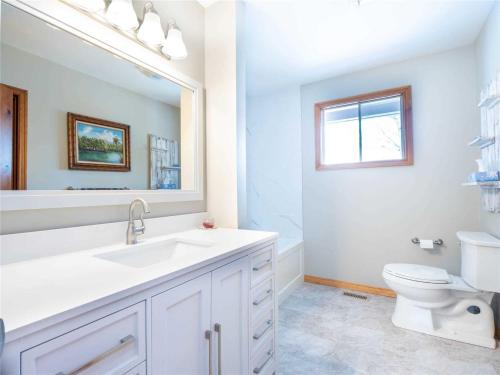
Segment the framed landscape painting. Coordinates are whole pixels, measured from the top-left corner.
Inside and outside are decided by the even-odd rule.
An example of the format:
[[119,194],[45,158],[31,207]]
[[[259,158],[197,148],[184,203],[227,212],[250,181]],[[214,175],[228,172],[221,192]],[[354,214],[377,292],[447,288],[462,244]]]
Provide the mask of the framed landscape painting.
[[69,169],[73,169],[103,171],[118,171],[123,172],[130,171],[130,153],[129,126],[123,124],[76,114],[72,113],[68,113],[68,161]]

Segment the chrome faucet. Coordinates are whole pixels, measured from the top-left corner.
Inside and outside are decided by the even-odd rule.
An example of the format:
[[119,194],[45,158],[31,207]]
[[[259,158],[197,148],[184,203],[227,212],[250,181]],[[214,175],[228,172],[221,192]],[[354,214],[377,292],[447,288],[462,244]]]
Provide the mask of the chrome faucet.
[[[144,199],[138,198],[132,201],[129,207],[129,218],[127,231],[126,238],[126,242],[128,245],[137,243],[137,236],[140,234],[144,234],[145,230],[144,215],[146,213],[150,213],[149,207],[147,203]],[[139,219],[135,219],[133,215],[134,215],[134,209],[137,204],[141,204],[142,208]],[[141,220],[141,224],[138,228],[135,224],[135,220]]]

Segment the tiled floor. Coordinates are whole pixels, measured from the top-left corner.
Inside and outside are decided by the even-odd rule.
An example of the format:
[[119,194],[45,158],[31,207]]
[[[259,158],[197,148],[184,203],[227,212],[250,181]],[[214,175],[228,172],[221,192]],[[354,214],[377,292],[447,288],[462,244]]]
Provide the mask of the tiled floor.
[[324,374],[399,374],[469,375],[473,374],[490,375],[500,375],[500,349],[493,350],[434,337],[397,328],[392,325],[390,319],[394,305],[394,299],[370,295],[366,301],[343,296],[343,290],[305,283],[280,305],[279,314],[279,375]]

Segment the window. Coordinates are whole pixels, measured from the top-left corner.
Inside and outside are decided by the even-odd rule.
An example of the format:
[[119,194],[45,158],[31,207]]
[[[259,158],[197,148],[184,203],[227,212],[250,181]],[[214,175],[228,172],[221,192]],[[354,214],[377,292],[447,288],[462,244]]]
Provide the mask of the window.
[[333,169],[413,165],[412,127],[411,122],[411,87],[407,86],[363,95],[319,103],[315,104],[316,124],[316,170]]

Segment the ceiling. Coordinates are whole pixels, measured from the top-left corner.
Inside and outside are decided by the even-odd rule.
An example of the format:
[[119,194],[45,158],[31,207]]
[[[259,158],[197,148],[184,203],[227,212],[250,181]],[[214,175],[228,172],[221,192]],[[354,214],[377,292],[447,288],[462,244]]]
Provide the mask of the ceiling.
[[39,19],[2,2],[1,13],[1,34],[3,43],[87,75],[114,85],[153,99],[179,107],[181,86],[147,71],[140,71],[135,64],[119,58],[105,50],[85,42],[75,36],[59,29],[55,29]]
[[249,95],[259,95],[281,87],[312,82],[339,75],[455,48],[473,43],[477,37],[491,10],[495,0],[363,0],[358,7],[356,0],[246,0],[245,50],[247,57],[247,88]]

